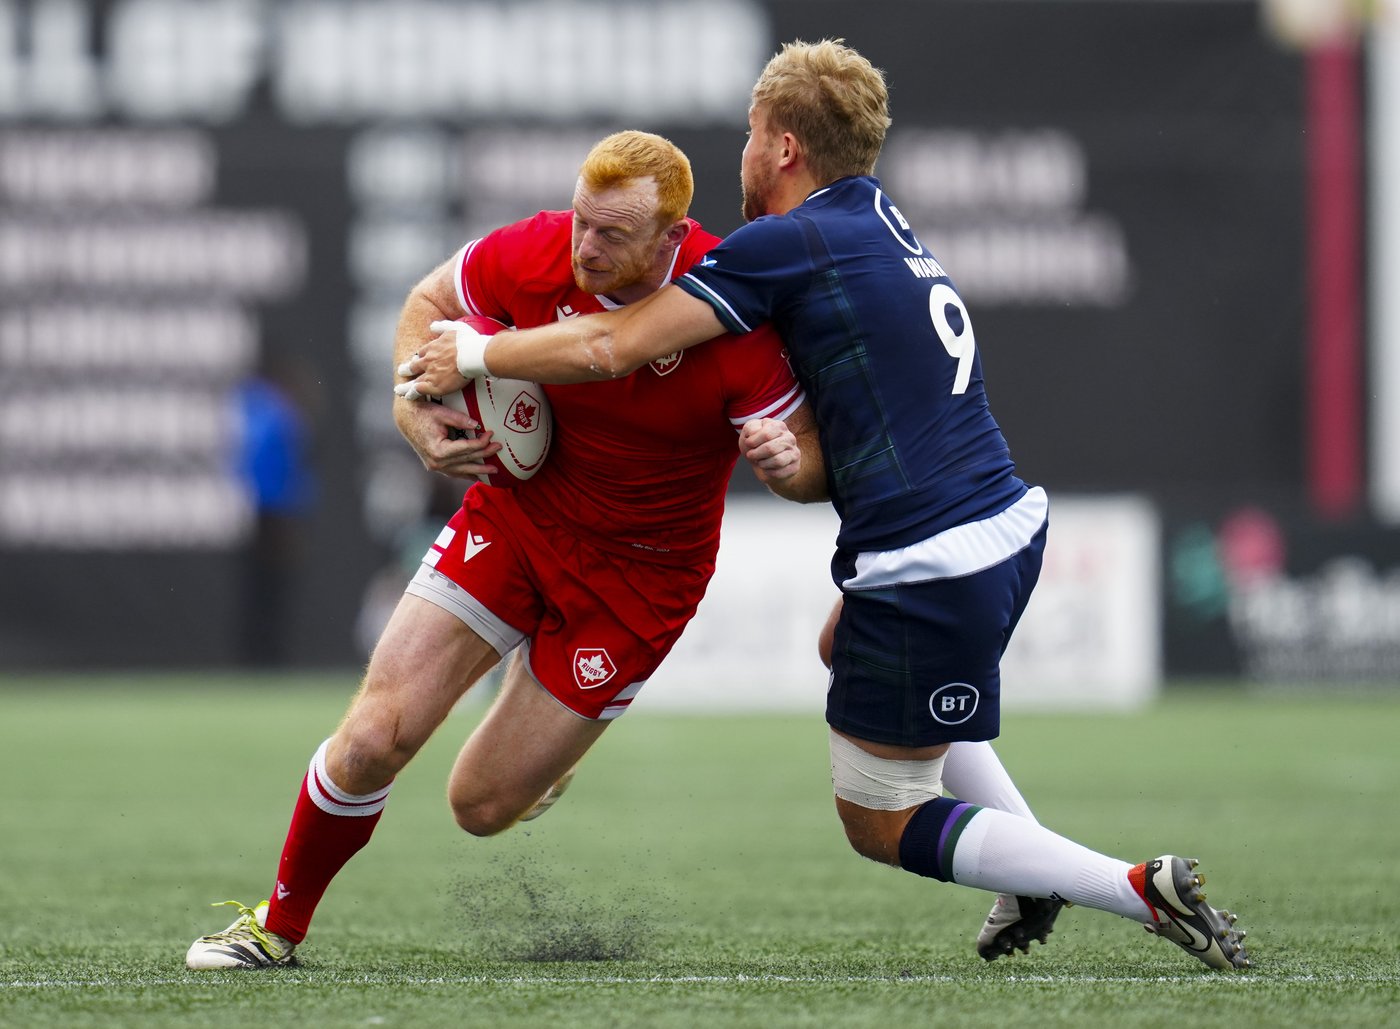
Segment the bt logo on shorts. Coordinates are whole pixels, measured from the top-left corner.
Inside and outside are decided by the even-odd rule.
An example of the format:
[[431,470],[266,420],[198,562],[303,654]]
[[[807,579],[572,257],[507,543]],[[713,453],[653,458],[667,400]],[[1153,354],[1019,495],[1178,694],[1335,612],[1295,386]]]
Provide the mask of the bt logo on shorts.
[[930,712],[936,721],[946,725],[958,725],[968,720],[975,714],[980,694],[976,688],[967,683],[955,682],[944,685],[932,693],[929,703]]
[[575,651],[573,663],[574,677],[579,688],[584,690],[596,688],[609,680],[616,674],[617,668],[604,648],[580,648]]

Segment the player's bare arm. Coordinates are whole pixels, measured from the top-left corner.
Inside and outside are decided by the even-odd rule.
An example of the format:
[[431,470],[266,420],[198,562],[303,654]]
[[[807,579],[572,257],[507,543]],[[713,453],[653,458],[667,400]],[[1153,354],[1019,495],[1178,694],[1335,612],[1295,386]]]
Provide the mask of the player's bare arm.
[[738,443],[741,455],[748,460],[760,482],[777,495],[791,501],[806,503],[828,499],[823,458],[820,450],[815,420],[809,405],[805,402],[785,420],[767,418],[750,420],[741,428]]
[[[454,477],[467,478],[490,471],[482,460],[499,450],[499,444],[493,443],[488,433],[477,438],[463,438],[461,432],[478,430],[479,426],[466,414],[440,404],[395,403],[394,409],[395,424],[428,470]],[[394,366],[396,370],[432,334],[427,326],[437,321],[454,319],[463,315],[453,281],[453,261],[449,260],[425,277],[410,293],[401,312],[394,343]]]
[[440,396],[462,387],[469,379],[481,374],[559,384],[611,379],[625,376],[644,364],[723,334],[726,330],[707,303],[669,285],[650,296],[618,310],[562,321],[532,329],[483,337],[465,328],[438,322],[432,327],[443,333],[416,350],[397,370],[406,381],[395,390],[402,396]]

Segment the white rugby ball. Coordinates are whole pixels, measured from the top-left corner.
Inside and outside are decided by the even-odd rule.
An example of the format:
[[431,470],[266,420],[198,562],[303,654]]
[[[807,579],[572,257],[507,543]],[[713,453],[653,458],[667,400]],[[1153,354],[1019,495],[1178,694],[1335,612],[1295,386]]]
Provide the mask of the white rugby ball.
[[[542,466],[548,454],[553,434],[552,412],[546,395],[540,384],[533,381],[482,376],[471,380],[462,390],[443,397],[443,402],[453,408],[466,413],[492,434],[493,440],[501,444],[501,450],[484,462],[494,468],[492,474],[477,476],[481,481],[497,487],[509,488],[534,476]],[[497,320],[480,316],[469,316],[459,319],[483,335],[492,335],[508,327]]]

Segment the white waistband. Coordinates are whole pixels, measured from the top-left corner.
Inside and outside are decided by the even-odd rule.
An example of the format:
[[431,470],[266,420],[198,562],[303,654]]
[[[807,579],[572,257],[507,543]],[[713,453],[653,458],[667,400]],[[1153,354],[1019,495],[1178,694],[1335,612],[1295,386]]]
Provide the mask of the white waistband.
[[915,544],[891,551],[861,553],[856,558],[854,575],[841,584],[844,589],[859,590],[969,575],[1000,563],[1028,546],[1045,521],[1048,511],[1048,498],[1042,487],[1029,488],[1020,499],[1005,510],[988,518],[953,527]]

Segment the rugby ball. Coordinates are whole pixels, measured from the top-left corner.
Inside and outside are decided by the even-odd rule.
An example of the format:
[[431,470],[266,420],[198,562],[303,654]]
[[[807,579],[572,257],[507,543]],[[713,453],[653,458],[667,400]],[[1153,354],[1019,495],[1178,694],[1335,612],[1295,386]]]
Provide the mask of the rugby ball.
[[[443,402],[454,409],[465,412],[486,430],[491,431],[494,440],[501,444],[501,450],[485,461],[493,468],[492,474],[476,476],[481,481],[497,487],[509,488],[534,476],[542,466],[548,454],[553,434],[552,412],[546,395],[540,384],[533,381],[483,376],[471,380],[462,390],[443,397]],[[509,328],[497,320],[481,316],[469,316],[459,319],[484,336]]]

